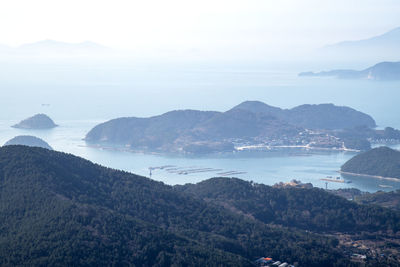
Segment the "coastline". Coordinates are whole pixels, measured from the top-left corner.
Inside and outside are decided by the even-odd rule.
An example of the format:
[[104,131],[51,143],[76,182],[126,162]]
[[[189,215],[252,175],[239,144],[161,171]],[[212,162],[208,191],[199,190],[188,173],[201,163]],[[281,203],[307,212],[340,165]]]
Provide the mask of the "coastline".
[[340,148],[333,148],[335,147],[329,148],[325,147],[321,147],[306,145],[248,145],[244,146],[235,146],[235,150],[239,151],[248,150],[252,150],[263,149],[267,150],[285,148],[298,148],[310,150],[330,151],[349,152],[361,152],[361,150],[352,149],[344,147]]
[[198,153],[183,153],[179,150],[175,151],[169,151],[157,152],[155,151],[134,149],[126,147],[120,146],[115,146],[109,145],[109,146],[93,143],[95,144],[82,144],[78,146],[83,147],[87,147],[97,149],[115,151],[135,153],[143,154],[160,155],[195,155],[204,155],[227,154],[233,154],[238,152],[247,151],[262,151],[266,152],[277,151],[281,149],[306,149],[307,151],[311,151],[344,152],[360,152],[360,150],[351,149],[345,148],[331,148],[315,147],[304,145],[286,145],[274,146],[254,145],[250,145],[246,146],[236,147],[231,151],[224,151],[196,154]]
[[345,172],[340,170],[338,172],[341,174],[353,176],[363,176],[373,178],[387,180],[391,181],[400,182],[400,178],[388,177],[375,175],[363,174],[349,172]]

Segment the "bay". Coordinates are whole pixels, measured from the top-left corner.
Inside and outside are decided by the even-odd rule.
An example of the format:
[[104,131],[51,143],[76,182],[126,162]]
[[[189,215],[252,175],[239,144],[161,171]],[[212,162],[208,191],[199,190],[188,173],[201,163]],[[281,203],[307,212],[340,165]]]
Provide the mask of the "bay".
[[[185,156],[142,154],[123,151],[104,150],[87,147],[83,139],[87,132],[97,124],[113,118],[125,116],[150,116],[176,109],[192,109],[225,111],[245,100],[260,100],[270,105],[289,108],[306,103],[331,103],[348,106],[369,114],[377,121],[378,127],[390,126],[400,128],[398,99],[400,99],[399,83],[361,80],[339,80],[328,78],[299,78],[296,71],[273,71],[269,68],[246,69],[222,67],[216,68],[201,68],[172,66],[168,68],[157,68],[130,66],[101,66],[94,65],[52,66],[44,64],[36,66],[24,66],[19,69],[11,64],[7,68],[3,65],[3,71],[0,77],[1,96],[0,101],[0,145],[17,135],[34,135],[47,141],[54,149],[74,154],[106,166],[149,176],[149,168],[170,165],[172,170],[158,169],[152,171],[152,178],[170,184],[194,183],[224,173],[235,171],[237,177],[271,185],[281,181],[286,182],[295,179],[325,188],[326,184],[319,179],[329,176],[340,176],[337,172],[342,164],[352,157],[355,153],[296,150],[290,150],[270,152],[245,152],[194,157]],[[352,184],[328,182],[328,188],[355,187],[365,191],[389,190],[400,189],[400,183],[363,177],[345,177]],[[54,119],[60,126],[54,129],[37,131],[16,129],[9,127],[19,121],[37,113],[45,113]],[[211,168],[216,170],[183,174],[176,173],[180,171]]]

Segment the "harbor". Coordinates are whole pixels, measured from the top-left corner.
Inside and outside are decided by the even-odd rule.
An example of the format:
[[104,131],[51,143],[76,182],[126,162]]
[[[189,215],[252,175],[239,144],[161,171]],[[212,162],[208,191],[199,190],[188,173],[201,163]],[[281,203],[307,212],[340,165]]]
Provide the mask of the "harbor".
[[320,180],[328,182],[344,183],[351,183],[351,181],[347,181],[341,178],[342,177],[337,177],[335,178],[331,176],[328,176],[325,178],[320,179]]

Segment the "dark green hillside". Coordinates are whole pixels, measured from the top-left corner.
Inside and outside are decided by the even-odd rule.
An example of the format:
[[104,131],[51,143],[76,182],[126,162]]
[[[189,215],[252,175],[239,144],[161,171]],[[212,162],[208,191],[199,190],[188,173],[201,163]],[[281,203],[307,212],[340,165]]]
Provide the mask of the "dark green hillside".
[[341,167],[341,171],[359,174],[364,174],[378,176],[398,178],[400,179],[400,152],[387,147],[379,147],[360,154],[355,156],[349,160]]
[[335,239],[298,231],[288,231],[284,228],[272,228],[264,224],[193,197],[186,193],[177,191],[171,187],[137,175],[105,168],[78,157],[45,149],[20,146],[7,146],[0,149],[0,265],[97,265],[176,266],[248,266],[255,258],[267,255],[290,262],[299,262],[301,266],[347,266],[349,261],[336,246]]
[[119,201],[113,200],[112,193],[120,196],[118,187],[127,182],[142,194],[153,187],[155,192],[164,186],[159,183],[151,182],[144,178],[100,167],[82,159],[56,152],[19,146],[9,146],[0,149],[0,230],[0,265],[7,265],[110,265],[126,265],[130,263],[138,265],[164,265],[173,262],[179,265],[190,264],[193,259],[200,265],[208,265],[216,261],[229,265],[236,263],[248,265],[248,261],[242,257],[218,250],[212,250],[199,243],[162,228],[155,224],[140,219],[137,215],[119,212],[116,206]]
[[395,190],[397,191],[386,192],[380,191],[373,193],[367,193],[361,194],[355,197],[356,202],[361,204],[376,205],[389,208],[400,211],[400,190]]
[[363,231],[372,232],[383,230],[396,232],[400,230],[400,213],[395,212],[379,207],[372,207],[360,205],[337,196],[328,193],[321,189],[281,188],[276,188],[260,184],[254,184],[239,179],[217,178],[213,178],[194,185],[190,184],[182,186],[176,186],[177,190],[184,191],[203,199],[216,203],[241,214],[245,214],[265,223],[270,223],[303,229],[312,231],[325,232],[359,232]]

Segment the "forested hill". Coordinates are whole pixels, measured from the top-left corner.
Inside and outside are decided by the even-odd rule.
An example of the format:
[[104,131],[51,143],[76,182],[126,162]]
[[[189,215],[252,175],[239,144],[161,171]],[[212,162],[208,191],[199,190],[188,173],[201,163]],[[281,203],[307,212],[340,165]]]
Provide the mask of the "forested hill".
[[392,231],[396,232],[400,230],[400,213],[379,207],[360,205],[329,193],[317,188],[310,189],[296,188],[291,187],[283,188],[276,188],[261,184],[255,184],[235,178],[214,178],[195,184],[189,184],[181,186],[175,186],[176,190],[187,192],[197,197],[217,204],[241,214],[252,217],[264,223],[270,223],[312,231],[321,232],[342,232],[355,233],[363,231],[371,232],[378,231]]
[[88,132],[85,139],[89,144],[121,147],[141,151],[148,151],[166,153],[194,153],[233,152],[236,144],[258,144],[263,143],[273,145],[277,144],[296,145],[306,143],[310,141],[303,135],[306,129],[317,129],[325,131],[337,129],[353,128],[359,126],[376,127],[375,121],[371,116],[348,107],[338,106],[331,104],[309,105],[303,105],[290,109],[284,109],[273,107],[258,101],[246,101],[225,112],[200,111],[196,110],[175,110],[156,116],[145,118],[130,117],[114,119],[97,125]]
[[290,124],[310,129],[339,129],[352,128],[356,126],[364,125],[370,127],[376,127],[376,124],[373,118],[367,114],[345,106],[337,106],[333,104],[306,104],[295,107],[291,109],[282,109],[270,106],[260,101],[246,101],[236,106],[231,110],[245,110],[257,113],[272,115]]
[[387,147],[378,147],[357,155],[349,160],[341,167],[341,171],[346,172],[360,174],[365,174],[369,175],[386,177],[399,178],[400,180],[400,151],[395,150]]
[[[68,154],[37,148],[22,146],[5,146],[0,149],[0,265],[27,265],[31,266],[44,265],[84,266],[115,265],[157,266],[249,266],[258,257],[267,256],[293,263],[297,262],[302,266],[351,266],[349,259],[339,248],[334,238],[282,228],[271,227],[261,222],[207,202],[163,184],[140,176],[99,166],[88,161]],[[396,228],[389,219],[383,229]],[[299,193],[296,197],[300,198],[306,196]]]
[[387,192],[380,191],[373,193],[365,193],[358,195],[355,197],[355,201],[358,203],[373,205],[377,205],[389,208],[400,211],[400,190],[395,190],[397,191],[393,191]]

